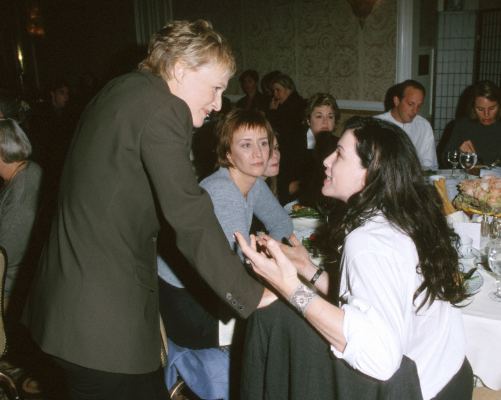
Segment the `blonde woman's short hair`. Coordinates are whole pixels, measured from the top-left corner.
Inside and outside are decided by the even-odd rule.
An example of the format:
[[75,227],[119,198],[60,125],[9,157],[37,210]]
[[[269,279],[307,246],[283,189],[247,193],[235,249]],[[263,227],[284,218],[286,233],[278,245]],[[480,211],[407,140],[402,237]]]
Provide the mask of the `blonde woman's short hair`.
[[147,56],[139,65],[139,70],[148,70],[161,77],[166,81],[171,78],[174,66],[178,61],[184,63],[189,69],[196,69],[208,63],[214,63],[225,67],[232,76],[236,70],[235,60],[231,49],[225,38],[213,29],[210,22],[201,19],[193,22],[181,20],[171,22],[151,37]]

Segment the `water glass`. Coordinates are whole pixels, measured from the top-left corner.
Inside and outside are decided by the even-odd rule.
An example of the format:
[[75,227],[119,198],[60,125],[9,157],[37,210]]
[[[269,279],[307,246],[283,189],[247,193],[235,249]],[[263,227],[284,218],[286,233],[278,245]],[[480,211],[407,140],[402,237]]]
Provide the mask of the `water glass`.
[[489,298],[497,302],[501,302],[501,239],[495,239],[489,242],[487,250],[487,258],[489,267],[495,276],[496,280],[496,291],[489,293]]
[[465,171],[466,173],[473,168],[474,168],[477,163],[478,158],[476,153],[472,152],[461,152],[459,159],[459,161],[462,167]]
[[489,233],[491,238],[494,239],[501,239],[501,217],[497,217],[493,216],[491,221],[490,224],[490,229]]
[[480,260],[481,255],[480,252],[473,247],[473,239],[467,236],[462,236],[460,239],[460,245],[458,249],[459,267],[462,272],[467,272],[474,267],[476,263]]
[[459,163],[459,158],[460,154],[459,150],[452,150],[447,152],[447,161],[452,165],[452,169],[451,176],[454,176],[454,172],[457,167],[457,166]]

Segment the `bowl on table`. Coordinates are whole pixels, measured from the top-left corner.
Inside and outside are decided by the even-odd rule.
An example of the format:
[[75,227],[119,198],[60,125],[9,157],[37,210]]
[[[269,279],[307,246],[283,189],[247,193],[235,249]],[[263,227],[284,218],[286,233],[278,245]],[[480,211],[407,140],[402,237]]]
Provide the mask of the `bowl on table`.
[[299,218],[294,218],[292,219],[293,225],[295,231],[314,230],[319,226],[320,222],[321,221],[317,218],[303,217],[297,217]]

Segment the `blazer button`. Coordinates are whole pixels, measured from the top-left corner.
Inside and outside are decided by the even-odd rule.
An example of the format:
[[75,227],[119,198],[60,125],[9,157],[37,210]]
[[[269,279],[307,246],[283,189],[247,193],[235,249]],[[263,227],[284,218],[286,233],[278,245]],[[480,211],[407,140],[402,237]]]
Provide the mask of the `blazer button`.
[[233,298],[232,294],[228,292],[227,294],[226,292],[226,298],[227,300],[231,300]]
[[237,305],[237,301],[234,299],[232,299],[231,302],[232,305],[235,306]]

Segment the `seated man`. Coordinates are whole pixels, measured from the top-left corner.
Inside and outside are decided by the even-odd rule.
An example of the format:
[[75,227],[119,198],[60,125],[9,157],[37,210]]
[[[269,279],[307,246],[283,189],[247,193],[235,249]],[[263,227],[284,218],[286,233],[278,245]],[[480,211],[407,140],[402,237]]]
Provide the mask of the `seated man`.
[[436,154],[434,137],[432,128],[429,122],[417,113],[424,102],[425,92],[423,85],[416,81],[412,80],[407,80],[395,86],[393,101],[393,107],[389,111],[379,115],[376,117],[393,123],[403,129],[410,138],[416,149],[421,165],[423,169],[438,169],[438,164]]

